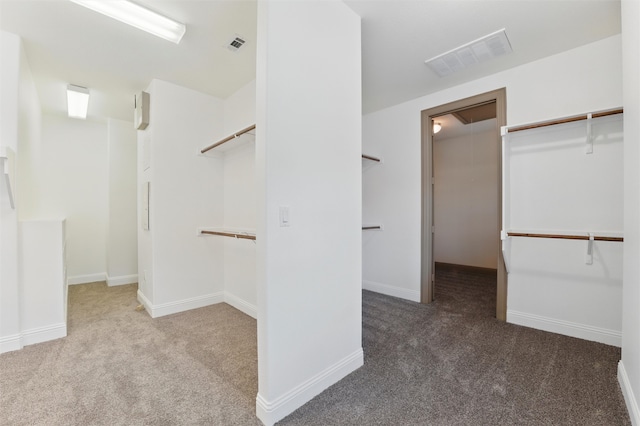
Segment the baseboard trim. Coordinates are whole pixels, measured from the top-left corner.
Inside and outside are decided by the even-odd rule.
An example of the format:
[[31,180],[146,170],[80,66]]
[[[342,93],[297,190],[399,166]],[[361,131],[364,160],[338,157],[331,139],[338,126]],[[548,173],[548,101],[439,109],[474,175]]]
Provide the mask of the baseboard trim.
[[622,360],[620,360],[618,364],[618,380],[629,414],[633,426],[640,426],[640,409],[638,404],[638,400],[635,395]]
[[138,282],[138,274],[133,274],[131,275],[127,275],[111,277],[107,275],[106,281],[108,286],[117,286],[121,285],[134,284]]
[[251,316],[252,318],[257,319],[257,307],[234,295],[229,292],[224,292],[224,302],[239,310],[247,315]]
[[153,318],[155,318],[203,307],[224,302],[224,292],[220,292],[202,296],[157,305],[153,305],[144,295],[139,289],[137,293],[138,301],[142,303],[149,314]]
[[512,310],[507,310],[507,322],[511,323],[551,332],[614,346],[621,347],[622,340],[622,336],[620,331],[613,330],[576,323]]
[[71,276],[67,278],[67,284],[70,285],[84,284],[89,283],[106,281],[107,277],[107,273],[101,272],[103,273],[99,273],[83,275]]
[[23,347],[21,334],[15,334],[0,338],[0,353],[10,352],[12,351],[21,350]]
[[67,326],[65,322],[53,325],[29,329],[22,332],[22,342],[24,346],[40,343],[57,339],[62,338],[67,336]]
[[363,289],[383,294],[408,300],[415,302],[420,302],[420,291],[404,289],[384,284],[371,281],[363,280],[362,283]]
[[329,387],[362,366],[364,362],[363,351],[361,347],[359,350],[347,356],[341,360],[273,401],[268,401],[258,393],[256,400],[256,416],[267,426],[272,426],[278,421],[282,419],[303,405]]

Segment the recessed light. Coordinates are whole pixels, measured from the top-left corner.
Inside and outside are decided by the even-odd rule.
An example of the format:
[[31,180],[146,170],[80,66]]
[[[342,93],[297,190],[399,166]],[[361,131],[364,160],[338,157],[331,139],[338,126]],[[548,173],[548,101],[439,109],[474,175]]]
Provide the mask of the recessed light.
[[186,26],[183,24],[156,13],[137,4],[124,0],[69,0],[75,3],[137,28],[172,42],[178,44],[186,31]]

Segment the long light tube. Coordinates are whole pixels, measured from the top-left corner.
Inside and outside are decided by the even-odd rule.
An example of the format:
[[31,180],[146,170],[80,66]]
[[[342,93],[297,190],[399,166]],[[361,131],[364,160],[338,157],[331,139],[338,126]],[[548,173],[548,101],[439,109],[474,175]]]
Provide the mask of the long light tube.
[[186,31],[186,26],[134,3],[124,0],[112,0],[108,1],[100,0],[69,0],[75,3],[137,28],[177,44],[179,43]]
[[69,84],[67,87],[68,116],[72,118],[86,119],[88,110],[89,93],[89,89],[79,86]]

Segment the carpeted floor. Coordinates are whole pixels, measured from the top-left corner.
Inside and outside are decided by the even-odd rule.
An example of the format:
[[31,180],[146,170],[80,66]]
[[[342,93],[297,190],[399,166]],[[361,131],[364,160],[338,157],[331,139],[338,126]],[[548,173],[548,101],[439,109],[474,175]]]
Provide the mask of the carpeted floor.
[[613,347],[495,321],[495,273],[477,272],[451,267],[439,267],[436,271],[435,303],[426,306],[364,291],[363,324],[365,366],[330,388],[282,421],[280,425],[583,425],[631,425],[616,378],[616,370],[621,351]]
[[7,425],[228,425],[262,425],[255,415],[255,399],[257,392],[256,321],[224,303],[152,320],[145,311],[136,311],[136,285],[108,287],[103,282],[82,285],[70,286],[68,336],[63,339],[25,347],[23,350],[0,355],[0,425]]
[[[620,352],[617,348],[502,323],[495,320],[495,275],[441,267],[437,271],[436,303],[426,306],[365,291],[363,298],[363,341],[366,365],[338,383],[279,423],[287,425],[631,425],[615,377]],[[225,304],[221,304],[152,320],[146,313],[136,311],[135,286],[107,287],[104,282],[70,287],[68,338],[27,347],[20,351],[0,355],[0,425],[260,425],[254,414],[257,388],[256,321]]]

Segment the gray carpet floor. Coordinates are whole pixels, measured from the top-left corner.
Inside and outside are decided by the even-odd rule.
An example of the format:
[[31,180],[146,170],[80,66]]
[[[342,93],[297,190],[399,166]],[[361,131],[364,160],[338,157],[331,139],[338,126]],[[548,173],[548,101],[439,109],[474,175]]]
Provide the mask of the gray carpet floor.
[[[617,348],[498,322],[493,317],[495,306],[495,275],[452,268],[437,269],[436,303],[426,306],[364,291],[363,301],[363,342],[366,365],[335,385],[279,423],[287,425],[631,425],[615,376],[620,352]],[[135,286],[107,287],[104,282],[70,287],[69,337],[26,347],[22,350],[0,355],[0,425],[261,425],[254,415],[257,389],[256,322],[225,303],[152,320],[145,312],[136,311]]]

